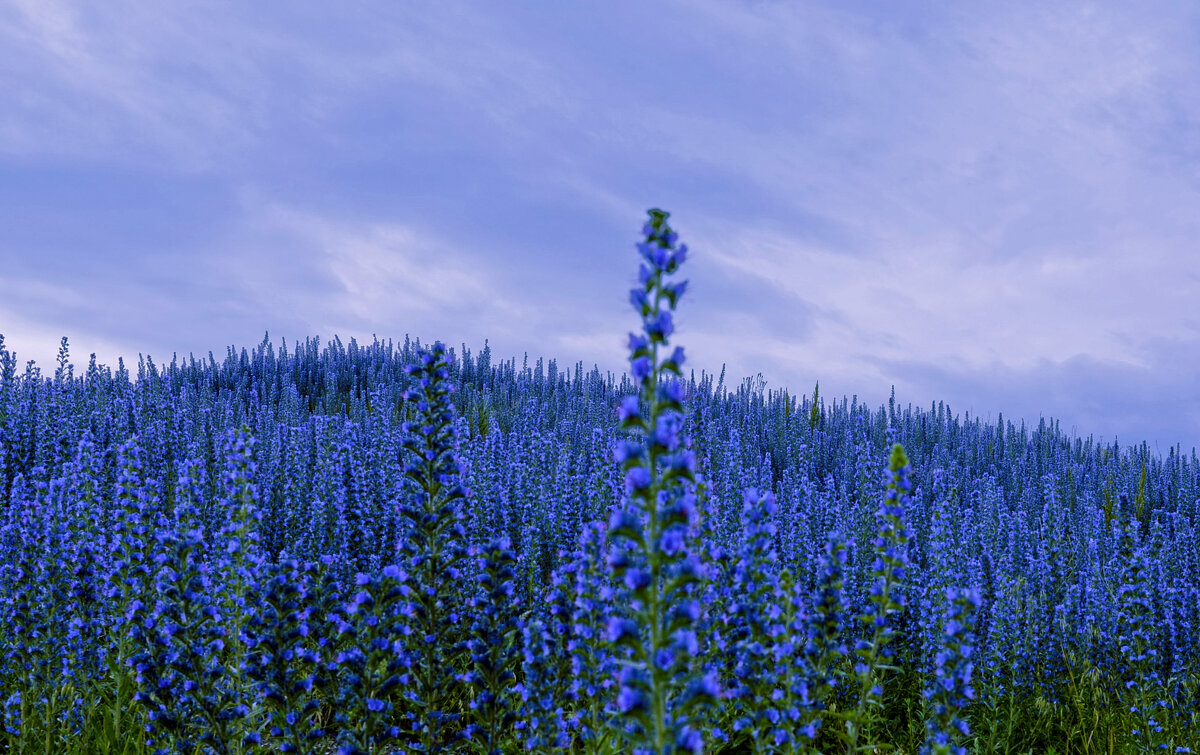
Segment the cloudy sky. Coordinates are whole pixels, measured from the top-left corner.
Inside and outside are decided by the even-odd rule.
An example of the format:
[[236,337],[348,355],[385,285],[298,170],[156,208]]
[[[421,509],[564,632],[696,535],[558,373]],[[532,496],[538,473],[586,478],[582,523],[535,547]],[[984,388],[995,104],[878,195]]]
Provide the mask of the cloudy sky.
[[582,2],[169,3],[8,0],[0,5],[0,330],[9,349],[50,369],[64,334],[75,362],[214,354],[270,339],[419,337],[479,349],[488,338],[495,358],[544,356],[622,371],[624,335],[638,324],[626,301],[647,208],[661,207],[691,253],[676,337],[695,368],[726,369],[728,383],[761,373],[771,386],[884,403],[893,385],[900,404],[942,401],[971,416],[1059,420],[1063,429],[1109,442],[1200,445],[1200,6],[1187,3],[889,3],[617,0]]

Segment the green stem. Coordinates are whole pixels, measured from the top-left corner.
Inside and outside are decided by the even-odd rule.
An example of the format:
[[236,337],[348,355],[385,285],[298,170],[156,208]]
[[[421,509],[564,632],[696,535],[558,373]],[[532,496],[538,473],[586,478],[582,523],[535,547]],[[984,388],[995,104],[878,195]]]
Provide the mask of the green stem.
[[[662,639],[662,630],[659,613],[659,581],[661,567],[654,544],[658,535],[657,495],[661,484],[659,478],[656,454],[651,443],[648,453],[651,480],[649,502],[650,529],[648,543],[651,573],[649,614],[651,633],[651,649],[648,660],[652,675],[654,695],[655,752],[661,753],[666,742],[664,720],[666,712],[666,696],[665,683],[654,659],[654,655]],[[652,384],[648,389],[650,432],[653,433],[659,412],[656,390],[659,375],[658,366],[658,343],[653,343],[651,347],[652,373]],[[655,317],[659,314],[659,305],[656,299],[654,310]]]
[[[432,684],[433,666],[435,661],[432,644],[425,643],[425,661],[423,670],[424,689],[427,705],[433,704]],[[423,738],[426,752],[431,752],[433,745],[433,734],[431,722],[426,718]],[[425,584],[432,584],[433,576],[433,556],[425,560]],[[432,490],[427,487],[425,506],[427,514],[433,515],[433,497]],[[426,634],[432,625],[432,606],[427,605],[425,614]],[[430,482],[433,478],[432,462],[426,461],[426,480]],[[426,602],[426,595],[421,595],[422,602]],[[430,547],[437,547],[432,542]]]

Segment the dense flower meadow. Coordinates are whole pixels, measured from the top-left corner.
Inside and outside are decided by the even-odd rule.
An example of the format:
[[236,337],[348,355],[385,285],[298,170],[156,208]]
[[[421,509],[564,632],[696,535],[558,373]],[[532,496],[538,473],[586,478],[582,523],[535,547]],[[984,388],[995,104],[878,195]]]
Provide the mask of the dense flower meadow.
[[0,347],[0,740],[10,753],[427,753],[1192,752],[1200,742],[1200,459],[1067,437],[1051,422],[1034,428],[955,415],[940,402],[925,409],[800,396],[689,370],[682,347],[671,344],[687,252],[659,209],[649,211],[631,303],[641,324],[628,336],[629,374],[491,361],[491,354],[410,342],[263,344],[206,360],[139,361],[136,375],[91,364],[77,376],[64,339],[52,378]]

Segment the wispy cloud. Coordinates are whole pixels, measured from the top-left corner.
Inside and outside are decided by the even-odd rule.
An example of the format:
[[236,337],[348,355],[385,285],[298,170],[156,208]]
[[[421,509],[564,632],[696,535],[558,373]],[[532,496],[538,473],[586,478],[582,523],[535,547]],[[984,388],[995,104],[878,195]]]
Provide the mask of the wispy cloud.
[[[90,355],[95,354],[99,363],[116,369],[119,359],[125,359],[128,366],[134,366],[137,353],[145,351],[142,344],[128,341],[119,341],[109,337],[106,329],[90,327],[77,320],[65,328],[63,322],[39,316],[30,316],[19,306],[10,306],[11,299],[4,290],[0,290],[0,332],[4,337],[4,348],[18,358],[18,370],[23,370],[27,362],[32,361],[45,377],[51,375],[56,367],[56,358],[61,338],[66,334],[63,330],[69,329],[69,364],[74,365],[76,375],[81,374],[88,364]],[[70,303],[73,296],[73,292],[41,289],[36,294]]]
[[[262,234],[254,247],[271,249],[270,255],[227,257],[227,274],[244,288],[249,296],[269,298],[275,307],[302,313],[306,322],[327,331],[348,327],[356,330],[391,322],[401,327],[445,330],[464,323],[508,323],[531,315],[527,304],[508,299],[489,260],[455,249],[451,244],[400,224],[331,219],[318,214],[271,203],[252,212],[253,234]],[[317,297],[275,283],[267,272],[282,253],[305,259],[307,267],[324,273],[325,285]]]
[[[1103,433],[1200,440],[1200,401],[1182,389],[1187,364],[1200,363],[1200,275],[1191,269],[1200,223],[1200,66],[1194,34],[1200,11],[1176,3],[1018,3],[865,8],[830,2],[632,2],[559,10],[455,1],[425,7],[372,2],[354,11],[300,2],[283,14],[240,3],[152,5],[19,0],[0,8],[0,68],[17,73],[0,82],[0,200],[16,210],[0,220],[0,252],[8,312],[0,331],[46,334],[85,321],[94,336],[156,352],[258,342],[262,335],[416,336],[491,345],[496,356],[526,353],[622,370],[622,334],[635,326],[624,295],[636,264],[632,248],[647,207],[664,207],[693,251],[692,289],[680,313],[680,338],[698,368],[729,366],[730,380],[762,372],[772,385],[884,400],[891,385],[914,404],[951,396],[984,412],[1053,412]],[[1133,413],[1109,407],[1123,391],[1148,398]],[[57,335],[41,354],[52,361]]]

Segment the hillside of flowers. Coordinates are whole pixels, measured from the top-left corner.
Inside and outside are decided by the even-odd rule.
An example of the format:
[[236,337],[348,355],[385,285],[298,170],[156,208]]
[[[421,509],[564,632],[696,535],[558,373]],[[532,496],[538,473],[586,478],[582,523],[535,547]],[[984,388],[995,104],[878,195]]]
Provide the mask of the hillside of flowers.
[[687,316],[684,262],[697,264],[659,210],[652,211],[629,262],[637,271],[627,335],[629,372],[619,376],[546,362],[493,361],[490,350],[393,341],[272,344],[194,359],[74,369],[65,337],[52,376],[0,348],[0,742],[7,753],[994,753],[1193,752],[1200,742],[1200,459],[1069,437],[1048,421],[1034,427],[955,414],[945,405],[872,407],[779,390],[693,370],[673,338],[676,319]]

